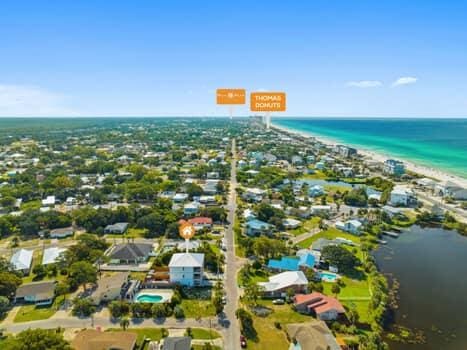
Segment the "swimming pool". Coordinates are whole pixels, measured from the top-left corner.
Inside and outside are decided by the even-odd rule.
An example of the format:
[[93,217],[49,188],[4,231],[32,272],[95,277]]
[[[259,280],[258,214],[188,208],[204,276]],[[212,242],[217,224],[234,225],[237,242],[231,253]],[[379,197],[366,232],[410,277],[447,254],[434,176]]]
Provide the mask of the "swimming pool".
[[134,297],[134,302],[143,303],[164,303],[170,301],[173,295],[173,291],[165,289],[141,289]]
[[138,294],[135,298],[136,301],[140,303],[160,303],[162,302],[164,298],[162,296],[153,294]]
[[331,272],[320,271],[322,272],[319,272],[319,275],[322,281],[329,282],[334,282],[340,277],[336,274]]

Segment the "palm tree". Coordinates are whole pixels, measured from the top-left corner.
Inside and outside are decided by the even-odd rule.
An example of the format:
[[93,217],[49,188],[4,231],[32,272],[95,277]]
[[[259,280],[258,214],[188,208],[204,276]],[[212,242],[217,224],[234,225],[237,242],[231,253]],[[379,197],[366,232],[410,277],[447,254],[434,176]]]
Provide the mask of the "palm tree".
[[122,317],[120,321],[120,325],[124,331],[127,329],[130,323],[130,322],[129,318],[125,316],[126,317]]

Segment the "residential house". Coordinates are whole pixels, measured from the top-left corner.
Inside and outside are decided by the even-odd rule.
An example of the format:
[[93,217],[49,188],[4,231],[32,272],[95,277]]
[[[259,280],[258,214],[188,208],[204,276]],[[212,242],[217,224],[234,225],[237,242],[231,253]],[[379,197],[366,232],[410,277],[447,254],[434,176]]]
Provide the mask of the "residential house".
[[326,247],[332,245],[339,245],[339,243],[338,242],[334,240],[330,240],[325,238],[320,238],[318,239],[312,243],[312,250],[320,252]]
[[399,185],[394,187],[390,194],[389,204],[393,206],[402,206],[407,207],[413,205],[417,203],[417,200],[414,192],[409,188],[405,186],[404,186]]
[[104,233],[109,234],[124,234],[127,230],[129,226],[129,223],[125,222],[119,222],[111,225],[107,225],[104,229]]
[[204,266],[204,254],[196,253],[176,253],[173,254],[169,263],[169,268],[170,282],[182,285],[189,286],[201,286],[203,282]]
[[34,282],[23,284],[18,287],[16,291],[14,302],[17,303],[33,303],[37,305],[48,305],[52,303],[55,297],[55,289],[56,281],[41,281],[39,282]]
[[345,310],[341,303],[335,298],[328,296],[322,294],[318,292],[314,292],[310,294],[299,294],[295,295],[294,300],[294,305],[297,311],[304,313],[315,315],[319,319],[324,321],[328,321],[335,320],[341,315],[345,313]]
[[247,188],[244,193],[243,196],[245,200],[253,201],[254,202],[258,202],[262,201],[265,196],[267,192],[267,191],[262,189],[256,188]]
[[295,271],[304,270],[309,268],[313,268],[315,264],[315,256],[311,254],[304,254],[294,257],[283,257],[279,260],[275,259],[270,259],[267,264],[268,269],[280,271]]
[[185,204],[183,209],[184,215],[189,216],[198,214],[198,213],[200,209],[200,204],[197,202],[193,202]]
[[104,274],[97,280],[96,287],[91,291],[90,297],[94,304],[98,305],[104,302],[108,302],[121,299],[128,283],[129,279],[129,272],[116,272],[114,273],[108,273]]
[[217,193],[218,192],[218,188],[219,180],[215,179],[209,179],[205,181],[205,183],[201,185],[202,188],[204,193],[209,195],[213,195]]
[[188,222],[193,225],[196,231],[204,229],[211,229],[213,224],[213,220],[211,218],[207,217],[194,217],[196,218],[189,219]]
[[71,343],[72,348],[76,350],[132,350],[136,349],[137,334],[133,332],[123,331],[102,331],[91,329],[85,329],[76,334],[76,335]]
[[217,204],[217,202],[215,196],[209,195],[203,195],[199,197],[199,203],[206,205],[213,205]]
[[176,193],[172,198],[175,203],[182,203],[189,199],[187,198],[189,197],[187,193]]
[[357,220],[349,220],[345,222],[339,221],[335,222],[335,227],[340,230],[356,235],[360,235],[363,226],[361,222]]
[[311,208],[310,208],[313,215],[330,213],[332,211],[332,207],[329,205],[312,205]]
[[153,251],[153,245],[149,243],[122,243],[116,245],[112,247],[108,253],[108,255],[111,259],[110,264],[123,264],[127,265],[132,264],[136,265],[142,263],[146,262]]
[[247,208],[247,209],[244,210],[242,215],[245,220],[248,221],[252,220],[256,218],[256,216],[253,211],[253,210]]
[[282,223],[285,229],[293,229],[297,228],[301,225],[301,221],[294,219],[290,218],[287,218],[283,219]]
[[74,231],[73,227],[69,226],[71,227],[60,228],[54,229],[50,231],[50,238],[64,238],[66,237],[73,236],[74,232]]
[[28,275],[30,273],[31,265],[32,265],[33,251],[24,249],[18,249],[12,256],[10,260],[10,263],[13,267],[15,271],[21,271],[24,275]]
[[55,196],[47,196],[46,198],[42,200],[42,205],[45,206],[54,206],[56,204],[56,200]]
[[51,247],[44,249],[42,259],[42,265],[49,265],[58,262],[59,259],[62,254],[63,253],[67,250],[66,248],[54,247]]
[[269,280],[266,282],[259,282],[258,285],[262,287],[264,296],[269,297],[284,297],[287,295],[287,291],[291,289],[296,293],[304,293],[307,289],[308,281],[306,277],[302,271],[286,271],[269,277]]
[[315,186],[310,187],[308,191],[308,195],[311,197],[317,197],[325,194],[325,190],[324,190],[323,186],[317,185],[313,185]]
[[258,236],[267,232],[272,229],[272,225],[257,219],[254,219],[246,222],[246,234],[250,236]]
[[383,167],[383,173],[388,175],[400,177],[401,176],[405,173],[405,167],[403,163],[403,162],[397,160],[391,159],[389,159],[384,162]]
[[333,334],[324,321],[314,320],[313,321],[304,323],[288,324],[287,327],[287,334],[289,339],[296,342],[291,344],[289,350],[301,349],[302,350],[341,350],[341,348],[337,342]]

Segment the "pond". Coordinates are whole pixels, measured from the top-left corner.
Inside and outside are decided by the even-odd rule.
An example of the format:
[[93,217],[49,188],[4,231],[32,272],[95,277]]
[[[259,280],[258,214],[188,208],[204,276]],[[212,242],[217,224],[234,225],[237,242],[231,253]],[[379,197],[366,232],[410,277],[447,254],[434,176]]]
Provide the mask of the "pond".
[[467,237],[463,237],[454,231],[450,231],[439,228],[422,228],[418,226],[414,226],[396,239],[388,238],[388,244],[382,246],[376,251],[375,256],[381,272],[390,274],[397,279],[400,284],[399,291],[399,306],[394,315],[396,324],[423,331],[426,338],[426,344],[412,344],[390,343],[390,348],[397,350],[448,350],[467,349]]

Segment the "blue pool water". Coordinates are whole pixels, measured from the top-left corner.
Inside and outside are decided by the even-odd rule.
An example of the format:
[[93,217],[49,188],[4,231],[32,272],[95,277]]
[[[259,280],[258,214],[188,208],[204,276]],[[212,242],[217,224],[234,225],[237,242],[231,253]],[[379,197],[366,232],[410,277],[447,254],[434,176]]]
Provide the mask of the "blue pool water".
[[140,294],[136,296],[136,301],[142,303],[158,303],[162,302],[163,298],[163,297],[158,295],[152,294]]
[[337,280],[338,276],[336,274],[329,272],[319,272],[319,275],[322,280],[331,282],[335,282]]

